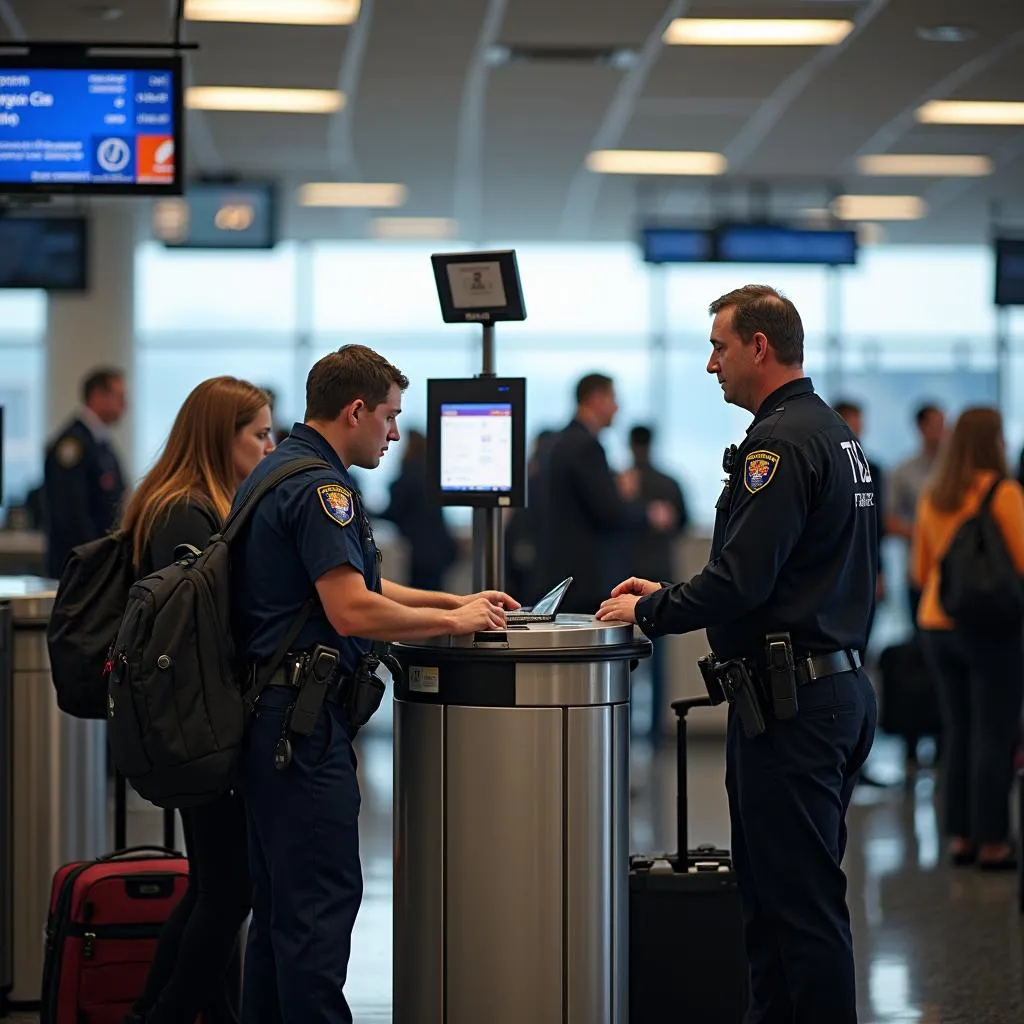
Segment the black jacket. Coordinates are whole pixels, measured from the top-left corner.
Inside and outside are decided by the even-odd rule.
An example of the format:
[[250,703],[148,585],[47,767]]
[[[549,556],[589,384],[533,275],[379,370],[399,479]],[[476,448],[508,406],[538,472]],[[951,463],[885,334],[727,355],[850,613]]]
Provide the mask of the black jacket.
[[878,547],[877,507],[873,479],[860,445],[844,421],[815,394],[810,379],[804,378],[785,385],[766,399],[736,453],[728,482],[719,499],[710,561],[703,571],[685,583],[666,588],[637,603],[636,616],[641,628],[650,636],[706,628],[711,648],[720,659],[763,656],[765,633],[790,632],[796,655],[827,653],[843,649],[863,649],[875,599]]
[[579,421],[573,420],[550,445],[540,472],[541,494],[530,498],[531,504],[538,499],[541,513],[537,593],[542,594],[568,576],[574,576],[574,582],[560,610],[593,613],[614,586],[629,574],[628,549],[629,532],[646,524],[645,507],[639,502],[623,502],[600,441]]
[[77,417],[66,425],[47,447],[44,469],[47,547],[47,572],[53,578],[58,578],[64,563],[72,548],[104,536],[116,527],[119,521],[125,488],[121,467],[114,449],[108,442],[98,441],[85,423]]
[[167,566],[175,561],[175,553],[178,546],[188,544],[200,550],[206,547],[211,536],[222,527],[217,517],[209,506],[199,501],[188,500],[177,502],[168,508],[155,522],[147,545],[144,551],[139,573],[140,577],[149,574]]
[[631,536],[629,574],[655,581],[667,580],[673,577],[673,547],[678,536],[687,527],[689,519],[687,507],[680,485],[670,476],[648,465],[638,468],[640,482],[639,499],[645,506],[656,500],[665,502],[674,508],[677,518],[676,529],[669,531],[660,531],[647,524]]

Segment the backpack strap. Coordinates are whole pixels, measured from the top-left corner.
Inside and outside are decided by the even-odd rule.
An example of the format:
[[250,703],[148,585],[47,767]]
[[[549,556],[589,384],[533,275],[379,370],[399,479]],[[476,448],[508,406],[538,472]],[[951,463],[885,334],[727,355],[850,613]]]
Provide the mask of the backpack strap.
[[1001,483],[1007,478],[998,475],[996,479],[992,484],[988,490],[979,507],[979,514],[984,514],[988,512],[996,491]]
[[259,501],[280,483],[297,474],[315,469],[334,469],[331,465],[323,459],[313,458],[301,458],[286,462],[267,475],[260,483],[256,485],[239,505],[230,514],[220,534],[221,538],[230,545],[244,527]]

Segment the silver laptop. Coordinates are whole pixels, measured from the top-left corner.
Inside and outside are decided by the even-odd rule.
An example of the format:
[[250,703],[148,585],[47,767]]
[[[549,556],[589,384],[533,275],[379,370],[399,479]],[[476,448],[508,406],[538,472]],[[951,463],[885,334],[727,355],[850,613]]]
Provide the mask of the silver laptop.
[[506,615],[506,623],[511,626],[553,622],[560,606],[574,578],[568,577],[542,597],[532,608],[511,612]]

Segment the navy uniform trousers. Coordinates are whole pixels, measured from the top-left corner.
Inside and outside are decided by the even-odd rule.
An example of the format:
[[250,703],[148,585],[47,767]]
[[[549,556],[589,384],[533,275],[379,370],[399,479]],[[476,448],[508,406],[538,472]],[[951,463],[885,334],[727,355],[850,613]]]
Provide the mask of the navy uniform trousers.
[[349,957],[352,931],[363,893],[358,841],[359,793],[355,754],[350,740],[346,715],[336,703],[325,703],[310,738],[290,733],[294,760],[285,771],[274,767],[274,749],[282,735],[285,712],[297,691],[275,686],[264,689],[247,732],[240,763],[240,779],[248,814],[250,863],[254,890],[253,911],[245,957],[242,1009],[242,1024],[352,1024],[353,1017],[343,993]]
[[765,734],[748,739],[735,712],[729,711],[726,779],[732,826],[732,846],[744,915],[747,952],[750,961],[751,1001],[744,1024],[855,1024],[857,1017],[853,952],[844,873],[841,868],[847,837],[845,817],[859,771],[870,750],[876,723],[875,697],[867,677],[858,670],[824,678],[798,688],[799,714],[788,721],[769,720]]

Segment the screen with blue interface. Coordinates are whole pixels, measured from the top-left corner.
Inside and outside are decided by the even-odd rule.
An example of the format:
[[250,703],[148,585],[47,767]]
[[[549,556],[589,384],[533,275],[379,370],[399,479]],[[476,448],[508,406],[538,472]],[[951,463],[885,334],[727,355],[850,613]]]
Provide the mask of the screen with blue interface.
[[0,66],[0,188],[84,187],[94,191],[115,190],[176,191],[179,156],[176,152],[178,132],[177,69],[171,66],[145,69],[89,68],[38,69]]
[[442,491],[509,491],[512,487],[513,421],[511,403],[442,403],[440,413],[440,462]]

